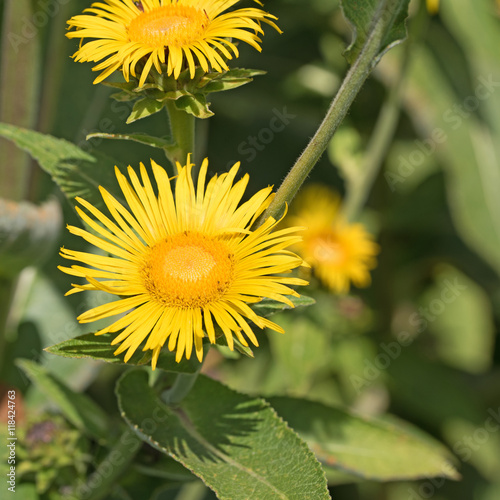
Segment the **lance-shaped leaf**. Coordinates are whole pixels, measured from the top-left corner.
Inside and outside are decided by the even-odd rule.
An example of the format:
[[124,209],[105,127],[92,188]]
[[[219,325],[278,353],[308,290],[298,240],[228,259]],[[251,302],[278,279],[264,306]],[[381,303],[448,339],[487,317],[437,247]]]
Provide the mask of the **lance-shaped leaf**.
[[176,406],[166,406],[148,384],[147,373],[137,370],[128,372],[118,381],[117,392],[119,407],[125,420],[138,435],[152,446],[180,462],[203,480],[217,495],[220,500],[276,499],[287,500],[317,500],[330,499],[321,467],[305,444],[276,414],[264,400],[240,394],[209,378],[200,376],[190,393]]
[[[45,349],[49,353],[65,357],[74,358],[89,358],[94,360],[117,364],[125,364],[124,359],[125,353],[118,355],[114,355],[118,345],[110,345],[116,335],[110,333],[96,336],[92,332],[60,343],[49,347]],[[184,358],[178,363],[175,360],[175,353],[164,349],[158,358],[157,368],[166,371],[180,373],[195,373],[199,368],[200,362],[193,356],[189,361]],[[151,350],[144,352],[138,349],[127,363],[129,365],[147,365],[151,363],[152,354]]]
[[306,400],[283,397],[267,398],[282,418],[288,422],[308,444],[325,467],[332,468],[367,479],[383,481],[421,478],[439,476],[457,480],[459,476],[451,462],[451,454],[445,447],[422,432],[407,425],[403,426],[377,419],[364,418],[346,411]]
[[152,147],[167,150],[173,146],[173,144],[171,140],[151,136],[145,133],[118,134],[100,133],[94,133],[87,135],[86,139],[89,140],[93,138],[99,138],[117,140],[125,140],[135,142]]
[[70,200],[79,195],[93,205],[99,208],[104,206],[98,187],[102,186],[117,198],[122,200],[121,191],[118,185],[114,171],[114,166],[118,164],[112,159],[96,151],[90,153],[67,141],[33,131],[13,126],[8,124],[0,123],[0,135],[12,141],[20,148],[28,152],[53,179]]
[[363,47],[371,35],[376,20],[387,17],[387,30],[382,40],[379,50],[378,56],[374,59],[374,65],[391,48],[405,40],[407,35],[405,21],[408,15],[408,10],[409,0],[342,0],[341,5],[345,16],[352,26],[354,31],[352,44],[347,48],[344,54],[349,63],[353,63],[360,53]]
[[[255,312],[260,316],[266,317],[280,312],[287,309],[292,309],[292,307],[287,304],[271,299],[266,298],[257,303],[251,305],[251,309]],[[286,297],[292,302],[294,307],[302,307],[314,305],[316,303],[315,299],[307,296],[302,295],[298,297],[290,296]]]
[[54,402],[65,416],[74,426],[100,441],[107,441],[111,434],[109,425],[109,421],[106,413],[87,396],[83,394],[74,392],[70,389],[44,367],[26,359],[18,359],[16,363],[30,379],[35,384]]
[[12,277],[25,267],[39,263],[53,248],[62,224],[61,210],[59,204],[56,200],[52,200],[38,207],[28,202],[17,203],[0,199],[0,276],[7,277]]
[[150,98],[145,97],[138,100],[134,105],[131,113],[127,119],[126,123],[129,124],[134,122],[138,120],[152,115],[162,110],[166,103]]

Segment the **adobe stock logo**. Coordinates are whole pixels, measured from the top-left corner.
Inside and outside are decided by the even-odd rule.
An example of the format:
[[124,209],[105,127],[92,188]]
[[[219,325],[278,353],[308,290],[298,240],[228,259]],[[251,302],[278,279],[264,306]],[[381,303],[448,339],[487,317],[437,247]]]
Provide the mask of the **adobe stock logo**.
[[66,4],[71,0],[40,0],[37,3],[33,13],[29,18],[25,16],[21,17],[22,25],[19,33],[10,32],[6,35],[15,53],[19,52],[19,46],[24,45],[36,37],[40,29],[46,26],[51,18],[54,18],[59,12],[61,6]]
[[238,146],[237,150],[240,155],[242,155],[247,163],[252,162],[257,157],[258,153],[263,151],[274,139],[276,134],[282,133],[295,117],[297,116],[289,113],[286,106],[280,111],[275,108],[272,111],[274,116],[270,120],[268,126],[261,129],[259,131],[255,136],[248,136],[245,141],[241,142]]
[[[394,192],[398,189],[399,185],[404,183],[415,171],[419,167],[425,162],[426,158],[431,156],[436,151],[438,147],[446,142],[449,138],[448,134],[443,128],[435,127],[426,139],[414,141],[415,148],[406,156],[400,155],[398,158],[398,164],[395,172],[386,172],[384,176],[388,184],[391,191]],[[494,80],[493,75],[489,75],[487,78],[483,76],[478,77],[478,83],[474,90],[474,94],[466,97],[461,104],[455,104],[442,113],[441,118],[447,129],[454,131],[458,130],[463,124],[480,106],[482,101],[486,101],[496,90],[500,86],[500,82]]]

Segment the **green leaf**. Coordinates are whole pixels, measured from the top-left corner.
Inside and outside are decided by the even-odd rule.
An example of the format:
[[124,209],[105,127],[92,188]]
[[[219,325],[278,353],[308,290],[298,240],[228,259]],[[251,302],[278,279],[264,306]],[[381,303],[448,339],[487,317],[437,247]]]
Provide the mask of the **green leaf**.
[[62,139],[6,124],[0,123],[0,135],[12,141],[20,148],[28,152],[53,179],[70,200],[79,195],[90,203],[99,208],[103,208],[104,204],[97,187],[102,186],[119,199],[122,199],[121,192],[114,171],[114,166],[118,164],[112,159],[96,151],[89,153],[69,142]]
[[[422,307],[427,311],[426,316],[429,320],[429,330],[434,336],[435,341],[434,350],[442,360],[450,366],[458,368],[471,373],[483,373],[491,367],[494,352],[495,330],[489,297],[478,285],[457,269],[450,266],[443,266],[437,270],[435,284],[425,293],[420,302]],[[435,315],[432,311],[440,313]]]
[[[288,309],[293,309],[289,305],[272,299],[266,298],[257,303],[251,305],[251,309],[255,312],[260,316],[265,317],[275,314]],[[314,305],[316,303],[315,299],[307,296],[302,295],[298,297],[290,296],[286,297],[293,303],[294,307],[302,307]]]
[[15,495],[13,496],[20,498],[24,500],[37,500],[40,498],[36,490],[35,484],[31,483],[24,483],[16,485],[15,490]]
[[[500,39],[497,16],[492,15],[490,2],[468,2],[464,0],[443,3],[440,10],[443,21],[464,54],[464,60],[469,61],[468,74],[463,73],[462,81],[467,81],[469,94],[446,96],[446,102],[431,103],[437,109],[446,106],[446,133],[452,127],[453,143],[447,152],[449,156],[446,166],[450,181],[447,185],[453,215],[459,231],[466,241],[493,265],[500,274],[500,259],[498,248],[500,241],[500,206],[498,194],[500,187],[498,168],[500,161],[500,93],[499,89],[500,73],[500,55],[497,49]],[[456,80],[446,82],[446,92],[456,87]],[[441,64],[438,75],[440,79],[445,75]],[[467,151],[471,142],[473,150]],[[428,98],[435,101],[435,95]]]
[[98,138],[120,140],[125,140],[139,143],[145,145],[161,149],[168,149],[172,146],[172,142],[170,140],[151,136],[145,133],[118,134],[100,133],[93,133],[88,135],[87,135],[86,139],[89,140],[93,138]]
[[127,92],[132,93],[136,88],[136,84],[134,81],[124,82],[109,82],[103,81],[102,84],[109,87],[119,89],[125,92]]
[[0,198],[0,276],[7,277],[13,277],[26,266],[39,263],[53,250],[62,224],[61,210],[58,201],[52,200],[38,207],[28,202],[6,202]]
[[408,15],[408,10],[409,0],[402,0],[390,2],[386,2],[382,11],[380,10],[382,2],[379,0],[342,0],[341,5],[345,16],[352,26],[354,31],[353,40],[351,44],[347,49],[344,54],[349,63],[353,63],[357,58],[366,42],[370,36],[374,19],[384,16],[390,16],[390,26],[381,43],[378,55],[374,61],[375,65],[385,53],[393,47],[406,39],[407,35],[405,22]]
[[[118,345],[110,345],[116,335],[111,333],[100,335],[89,333],[60,343],[46,348],[45,350],[52,354],[70,358],[89,358],[94,360],[117,364],[125,364],[124,359],[125,353],[118,355],[114,355]],[[190,360],[182,359],[178,364],[175,360],[175,353],[164,349],[161,353],[156,367],[165,371],[179,373],[195,373],[199,367],[199,362],[194,356]],[[127,363],[127,365],[147,365],[151,363],[152,351],[150,350],[144,352],[138,349]]]
[[223,500],[273,499],[292,500],[329,499],[325,478],[320,466],[306,445],[286,426],[265,401],[238,393],[207,377],[200,375],[192,390],[178,406],[170,407],[163,403],[148,384],[147,373],[136,370],[127,372],[119,381],[117,387],[118,402],[122,415],[130,426],[143,440],[181,463],[199,477]]
[[[454,82],[449,81],[441,65],[436,62],[433,54],[422,47],[412,57],[405,100],[410,116],[424,136],[423,151],[415,149],[418,153],[431,155],[435,152],[445,171],[448,202],[459,235],[500,274],[500,207],[498,165],[500,153],[496,148],[500,142],[500,134],[494,134],[473,114],[463,107],[472,99],[477,101],[480,112],[488,113],[491,107],[500,111],[500,92],[496,88],[500,73],[489,73],[476,79],[474,83],[480,95],[488,94],[485,100],[479,100],[472,94],[462,101],[454,89]],[[411,170],[397,181],[404,182],[407,177],[412,174]],[[418,169],[415,165],[409,162],[409,168]]]
[[106,413],[87,396],[83,394],[74,392],[59,380],[44,367],[26,359],[18,359],[15,364],[23,370],[33,383],[39,387],[59,408],[64,415],[74,426],[93,437],[103,442],[109,441],[110,433],[109,421]]
[[254,76],[263,75],[267,73],[265,71],[239,68],[235,68],[222,73],[209,73],[203,76],[197,86],[198,89],[201,89],[204,94],[213,93],[228,90],[241,86],[252,81]]
[[215,114],[210,110],[204,94],[197,94],[195,95],[189,95],[183,96],[176,100],[175,104],[177,108],[193,115],[198,118],[203,119],[209,118]]
[[152,115],[162,110],[165,105],[165,103],[154,99],[150,99],[145,97],[146,98],[139,99],[134,105],[131,113],[127,119],[126,123],[129,124],[134,122],[138,120]]
[[421,439],[418,432],[378,419],[361,417],[343,410],[310,401],[285,397],[267,398],[278,414],[292,426],[307,443],[323,465],[368,479],[382,481],[410,479],[439,476],[458,480],[459,475],[451,464],[451,453],[439,443],[434,441],[428,435]]
[[300,396],[308,394],[312,389],[322,374],[329,375],[332,367],[331,354],[332,349],[330,333],[327,327],[319,322],[303,315],[283,313],[276,322],[285,329],[285,334],[270,332],[268,336],[273,361],[267,373],[265,388],[265,394],[281,394],[285,393]]

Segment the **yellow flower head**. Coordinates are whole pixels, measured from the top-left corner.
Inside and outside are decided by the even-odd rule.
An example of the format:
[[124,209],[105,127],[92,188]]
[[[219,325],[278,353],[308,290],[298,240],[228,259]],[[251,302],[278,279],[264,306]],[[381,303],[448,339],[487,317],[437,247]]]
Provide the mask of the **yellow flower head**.
[[102,72],[93,83],[99,83],[121,67],[125,79],[129,82],[129,75],[136,76],[136,66],[143,58],[145,63],[141,73],[139,85],[143,85],[153,65],[162,74],[160,63],[167,63],[168,75],[174,74],[175,79],[187,66],[193,79],[197,63],[206,73],[211,68],[219,72],[229,69],[224,59],[238,58],[238,49],[232,39],[244,41],[260,51],[260,39],[258,34],[264,34],[260,22],[264,22],[281,32],[274,22],[278,18],[258,8],[244,8],[223,13],[241,0],[104,0],[83,11],[89,13],[75,16],[68,21],[69,27],[77,29],[66,34],[68,38],[93,39],[82,45],[74,55],[76,62],[102,62],[92,69]]
[[438,13],[439,11],[439,0],[426,0],[426,4],[428,12],[433,15]]
[[308,185],[299,195],[293,206],[294,213],[289,217],[289,223],[306,227],[302,240],[294,246],[297,251],[312,268],[321,281],[332,290],[339,293],[347,293],[351,282],[358,287],[365,287],[370,284],[371,279],[369,271],[376,266],[375,256],[380,249],[361,223],[350,224],[344,221],[339,214],[340,198],[324,185]]
[[208,160],[202,163],[196,189],[191,176],[192,165],[188,159],[186,167],[177,163],[178,175],[174,191],[165,169],[152,161],[152,168],[158,191],[156,195],[145,167],[141,164],[139,177],[130,166],[127,172],[131,182],[116,168],[116,175],[129,209],[125,207],[101,186],[100,191],[112,219],[81,198],[76,200],[93,218],[77,206],[78,215],[100,236],[70,225],[69,231],[108,253],[109,257],[61,248],[61,256],[90,266],[59,267],[63,272],[87,279],[87,284],[74,284],[68,294],[86,290],[103,290],[121,298],[83,313],[77,320],[86,323],[121,314],[121,318],[95,334],[123,331],[114,338],[112,345],[121,343],[115,354],[126,352],[126,362],[144,341],[143,350],[153,350],[152,364],[154,369],[160,352],[166,341],[170,351],[176,350],[176,360],[180,361],[184,354],[189,359],[194,345],[199,361],[203,356],[202,340],[206,335],[212,344],[216,341],[215,324],[220,327],[231,350],[234,344],[233,335],[244,345],[249,346],[242,333],[255,345],[259,344],[247,320],[261,328],[268,327],[276,331],[284,332],[278,325],[256,314],[248,305],[267,297],[294,306],[286,295],[299,296],[289,285],[307,285],[302,279],[280,276],[303,264],[302,258],[284,249],[299,242],[298,227],[274,231],[278,222],[271,217],[255,230],[249,229],[273,198],[272,187],[264,188],[238,207],[249,179],[247,175],[232,185],[239,168],[239,162],[227,173],[212,178],[205,188]]

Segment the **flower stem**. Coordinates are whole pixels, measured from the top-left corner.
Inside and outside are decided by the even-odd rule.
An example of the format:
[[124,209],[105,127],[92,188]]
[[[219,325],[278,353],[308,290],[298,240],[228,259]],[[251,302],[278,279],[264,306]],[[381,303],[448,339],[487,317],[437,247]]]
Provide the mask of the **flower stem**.
[[382,166],[395,133],[399,121],[401,102],[403,94],[405,79],[411,58],[412,49],[420,35],[427,20],[427,14],[423,4],[413,23],[409,41],[405,45],[399,72],[383,106],[378,117],[376,124],[365,153],[360,174],[355,181],[357,185],[352,185],[348,190],[342,210],[345,220],[352,221],[357,219],[368,198],[371,189]]
[[188,153],[194,155],[195,141],[195,117],[187,112],[178,109],[175,105],[174,101],[168,100],[166,107],[169,118],[171,137],[173,141],[173,146],[167,150],[165,149],[166,156],[175,168],[176,162],[185,165]]
[[290,203],[313,168],[327,147],[329,142],[343,120],[360,90],[373,68],[375,59],[379,54],[382,41],[392,21],[391,16],[386,15],[400,0],[384,0],[378,10],[369,35],[358,57],[351,67],[318,129],[306,148],[296,162],[279,188],[273,201],[255,225],[260,225],[270,216],[276,219],[281,215],[285,204]]
[[[116,443],[96,469],[89,477],[86,484],[83,486],[83,490],[89,500],[101,500],[108,498],[109,492],[118,479],[125,473],[137,453],[141,447],[141,441],[134,436],[131,436],[131,431],[127,429],[120,437]],[[87,496],[90,490],[91,494]]]
[[188,394],[194,385],[197,379],[203,365],[203,361],[195,373],[178,373],[174,382],[170,388],[162,393],[161,398],[165,403],[171,405],[180,403]]

